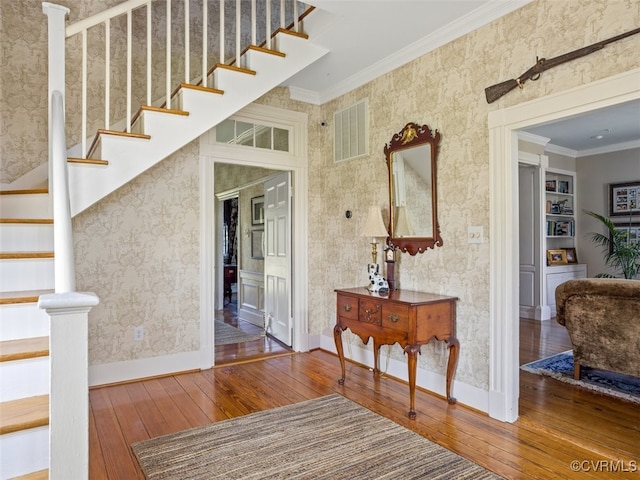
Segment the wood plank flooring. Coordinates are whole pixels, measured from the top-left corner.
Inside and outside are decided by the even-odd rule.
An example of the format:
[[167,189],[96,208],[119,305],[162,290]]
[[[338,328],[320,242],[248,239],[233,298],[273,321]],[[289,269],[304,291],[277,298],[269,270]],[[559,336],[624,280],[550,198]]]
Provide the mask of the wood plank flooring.
[[[144,478],[129,445],[133,442],[254,412],[294,403],[336,392],[507,478],[514,479],[536,478],[541,479],[578,478],[582,479],[637,478],[638,473],[611,472],[612,468],[628,468],[640,460],[640,408],[634,404],[592,393],[552,379],[521,372],[521,418],[513,424],[500,422],[462,405],[450,405],[441,397],[419,390],[416,395],[417,420],[406,418],[408,385],[388,377],[373,377],[368,369],[347,362],[347,380],[343,386],[338,385],[339,365],[338,358],[328,352],[314,352],[270,357],[257,361],[225,365],[198,372],[90,390],[90,479],[125,479]],[[521,363],[571,348],[564,329],[553,321],[541,322],[521,320]],[[605,464],[584,463],[582,471],[572,472],[570,463],[577,460],[587,462],[614,462]]]
[[253,341],[235,344],[219,345],[215,347],[215,365],[220,365],[245,361],[250,361],[268,356],[288,354],[293,351],[281,343],[271,336],[265,335],[263,329],[253,325],[251,323],[238,319],[236,299],[236,294],[234,292],[232,298],[235,303],[227,303],[223,309],[215,312],[216,320],[222,321],[251,335],[263,335],[261,339]]

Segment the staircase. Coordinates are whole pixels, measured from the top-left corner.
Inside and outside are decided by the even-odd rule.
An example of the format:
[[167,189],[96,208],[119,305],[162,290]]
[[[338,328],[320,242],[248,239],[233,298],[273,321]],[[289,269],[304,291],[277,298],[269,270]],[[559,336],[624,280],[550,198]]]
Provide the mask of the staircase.
[[10,478],[23,473],[47,469],[49,460],[49,413],[48,409],[49,377],[49,319],[46,313],[36,306],[40,294],[53,292],[54,285],[53,264],[53,226],[49,209],[48,194],[46,190],[3,192],[0,198],[0,421],[0,478]]
[[[89,143],[85,139],[67,151],[70,215],[77,215],[274,88],[327,53],[326,49],[313,44],[296,19],[294,25],[277,27],[261,45],[236,46],[236,56],[230,61],[216,63],[193,81],[185,81],[174,86],[164,99],[157,99],[139,107],[135,114],[116,123],[99,129]],[[11,478],[47,478],[50,465],[49,420],[50,365],[49,358],[49,316],[37,306],[39,295],[54,292],[54,257],[52,209],[48,189],[28,190],[0,191],[0,480]],[[110,10],[65,28],[68,36],[124,15],[129,17],[136,8],[150,8],[157,0],[129,0]],[[305,21],[305,31],[312,35],[313,28],[320,29],[327,18],[321,16],[314,27],[311,14]],[[82,132],[79,138],[86,138],[87,112],[82,111]],[[131,97],[127,95],[128,112]],[[225,59],[222,48],[219,57]]]

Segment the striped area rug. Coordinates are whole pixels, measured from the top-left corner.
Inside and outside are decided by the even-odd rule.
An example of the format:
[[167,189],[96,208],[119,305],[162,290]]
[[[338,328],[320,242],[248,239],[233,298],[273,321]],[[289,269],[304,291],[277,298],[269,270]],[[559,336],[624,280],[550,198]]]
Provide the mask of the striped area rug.
[[337,394],[248,415],[136,443],[131,445],[147,479],[308,479],[319,480],[330,479],[361,480],[382,479],[497,479],[501,478],[480,466],[361,406]]
[[214,321],[215,335],[215,345],[222,345],[240,343],[251,341],[259,340],[261,337],[257,335],[251,335],[246,333],[239,329],[221,321]]

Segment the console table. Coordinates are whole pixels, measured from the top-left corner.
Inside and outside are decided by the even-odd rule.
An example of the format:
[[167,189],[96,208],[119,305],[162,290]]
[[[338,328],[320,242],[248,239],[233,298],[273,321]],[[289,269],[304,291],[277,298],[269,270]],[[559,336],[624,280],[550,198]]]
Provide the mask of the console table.
[[421,346],[427,344],[433,339],[444,341],[448,344],[449,354],[446,375],[446,396],[449,404],[454,404],[457,400],[451,396],[451,385],[459,353],[459,343],[455,336],[456,297],[452,297],[429,293],[404,290],[393,290],[385,294],[373,293],[363,288],[337,289],[337,320],[334,330],[334,338],[340,362],[342,376],[339,380],[340,385],[345,383],[345,361],[341,333],[348,328],[366,344],[373,337],[374,361],[374,374],[380,374],[379,365],[379,350],[381,346],[399,343],[408,357],[408,374],[410,401],[409,418],[414,419],[416,415],[415,406],[415,391],[417,364],[417,357]]

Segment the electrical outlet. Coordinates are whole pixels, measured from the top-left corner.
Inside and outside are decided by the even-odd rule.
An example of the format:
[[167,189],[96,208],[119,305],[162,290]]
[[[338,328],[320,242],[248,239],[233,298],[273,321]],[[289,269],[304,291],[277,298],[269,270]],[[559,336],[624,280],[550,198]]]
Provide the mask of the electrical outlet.
[[134,327],[134,341],[139,342],[137,341],[142,341],[144,338],[144,327],[142,326],[136,326],[138,327]]

